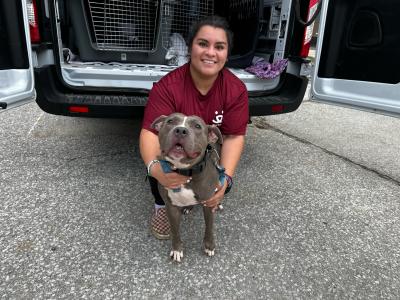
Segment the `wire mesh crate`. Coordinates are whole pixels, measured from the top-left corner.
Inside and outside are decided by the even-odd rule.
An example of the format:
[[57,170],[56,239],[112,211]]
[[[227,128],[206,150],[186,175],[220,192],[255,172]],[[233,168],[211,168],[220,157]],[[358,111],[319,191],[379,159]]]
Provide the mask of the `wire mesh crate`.
[[257,18],[259,13],[260,0],[230,0],[229,3],[229,8],[230,14],[232,14],[239,20],[247,20],[253,18]]
[[231,29],[234,33],[234,46],[231,52],[231,55],[227,64],[229,67],[240,68],[246,67],[250,65],[254,56],[259,34],[259,25],[262,0],[228,0],[227,16]]
[[158,6],[159,4],[157,0],[88,0],[89,11],[95,39],[95,43],[100,50],[110,50],[139,51],[150,52],[155,50],[157,37]]
[[203,18],[214,14],[214,0],[175,0],[161,0],[162,14],[161,20],[162,36],[162,46],[167,49],[172,46],[176,47],[180,45],[171,45],[171,41],[170,37],[179,34],[185,41],[191,26],[194,22]]
[[[171,34],[179,34],[185,39],[191,24],[195,21],[206,16],[213,14],[213,0],[143,0],[88,0],[88,4],[91,24],[94,32],[95,43],[100,50],[150,51],[154,51],[157,45],[158,31],[161,28],[162,46],[166,49],[170,47],[170,38]],[[161,22],[161,27],[158,27],[158,22]]]

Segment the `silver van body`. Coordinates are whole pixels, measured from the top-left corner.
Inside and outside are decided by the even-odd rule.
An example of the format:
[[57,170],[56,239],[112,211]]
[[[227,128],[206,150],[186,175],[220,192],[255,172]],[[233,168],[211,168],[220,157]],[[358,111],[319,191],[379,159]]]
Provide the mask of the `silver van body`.
[[[184,48],[190,24],[204,16],[215,14],[221,15],[227,19],[234,34],[234,46],[226,66],[244,82],[249,92],[249,103],[250,115],[265,115],[291,112],[297,109],[301,103],[309,80],[300,74],[302,65],[309,61],[300,55],[305,37],[305,28],[296,19],[295,6],[299,5],[302,17],[307,18],[310,0],[150,0],[146,1],[128,0],[18,0],[14,1],[0,0],[0,90],[0,111],[14,107],[36,98],[38,105],[48,113],[72,116],[105,117],[141,117],[152,85],[163,76],[180,65],[186,54],[177,49],[177,43]],[[285,59],[288,65],[280,75],[266,79],[252,74],[245,70],[256,58],[272,64]],[[41,39],[31,43],[32,34],[28,34],[35,21]]]
[[316,62],[312,82],[312,96],[314,100],[392,115],[400,116],[400,63],[396,57],[400,51],[400,34],[398,23],[400,12],[400,2],[394,0],[380,1],[358,0],[353,1],[339,0],[324,0],[321,15],[316,53]]

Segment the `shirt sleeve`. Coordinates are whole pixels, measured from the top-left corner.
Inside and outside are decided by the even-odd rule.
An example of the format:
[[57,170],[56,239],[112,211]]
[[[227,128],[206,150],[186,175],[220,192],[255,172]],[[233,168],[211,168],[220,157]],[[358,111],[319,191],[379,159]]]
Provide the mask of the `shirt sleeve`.
[[249,114],[248,93],[245,87],[237,98],[230,102],[224,108],[224,118],[223,123],[221,126],[221,132],[226,135],[245,135],[246,133],[247,126],[249,119]]
[[142,128],[150,131],[157,134],[157,131],[150,127],[155,119],[162,115],[168,115],[172,113],[176,110],[174,104],[173,97],[165,87],[164,82],[159,82],[155,83],[152,89],[149,94],[148,101],[145,108],[143,121],[142,124]]

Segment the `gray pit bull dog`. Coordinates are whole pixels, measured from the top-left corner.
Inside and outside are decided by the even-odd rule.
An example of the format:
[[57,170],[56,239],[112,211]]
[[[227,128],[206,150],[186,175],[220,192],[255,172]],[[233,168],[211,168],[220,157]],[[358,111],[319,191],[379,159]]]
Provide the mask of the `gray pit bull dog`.
[[[152,128],[158,131],[158,134],[161,152],[159,159],[164,172],[170,172],[174,171],[190,177],[193,179],[178,189],[167,189],[159,184],[159,188],[160,194],[166,204],[166,209],[171,229],[172,250],[170,254],[171,258],[175,261],[180,262],[183,256],[183,249],[179,231],[181,215],[184,208],[199,204],[200,202],[208,199],[215,193],[215,189],[220,181],[224,178],[224,170],[219,165],[219,161],[220,147],[222,143],[222,135],[219,129],[213,125],[206,125],[202,119],[196,116],[188,116],[178,113],[174,113],[168,116],[161,116],[152,123]],[[211,208],[203,206],[205,225],[204,248],[205,253],[209,256],[214,256],[215,244],[213,231],[214,221],[214,215]]]

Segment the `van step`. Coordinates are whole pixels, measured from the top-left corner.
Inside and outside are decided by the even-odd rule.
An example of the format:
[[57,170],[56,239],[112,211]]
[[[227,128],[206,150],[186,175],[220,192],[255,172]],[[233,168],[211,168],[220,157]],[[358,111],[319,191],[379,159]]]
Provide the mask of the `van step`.
[[111,95],[79,94],[66,94],[65,97],[66,103],[70,104],[89,105],[117,105],[138,106],[144,106],[147,101],[147,96],[127,95]]

